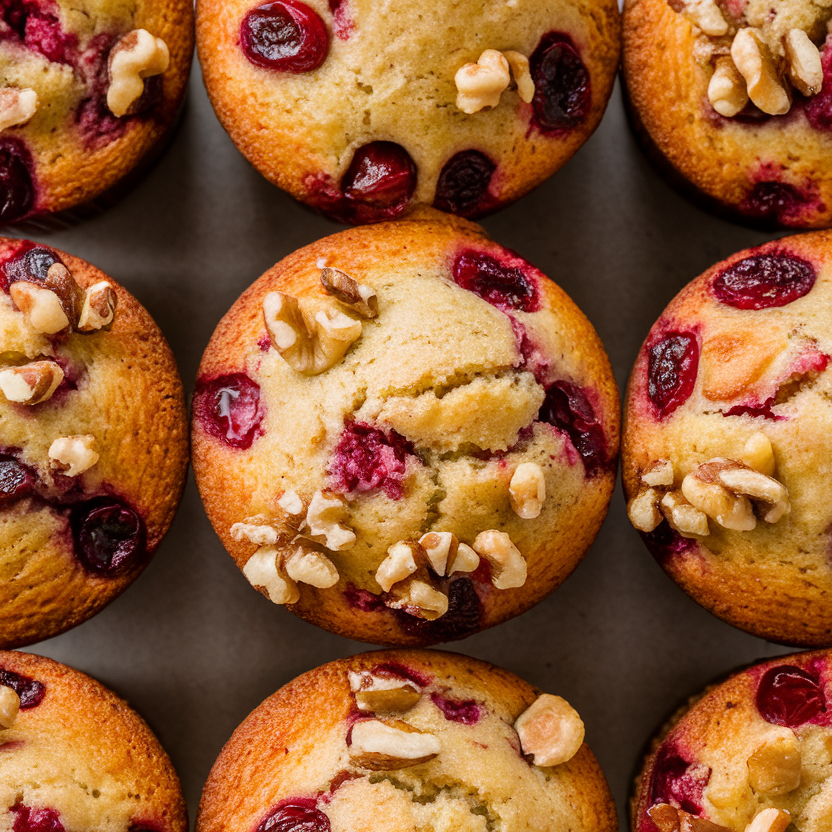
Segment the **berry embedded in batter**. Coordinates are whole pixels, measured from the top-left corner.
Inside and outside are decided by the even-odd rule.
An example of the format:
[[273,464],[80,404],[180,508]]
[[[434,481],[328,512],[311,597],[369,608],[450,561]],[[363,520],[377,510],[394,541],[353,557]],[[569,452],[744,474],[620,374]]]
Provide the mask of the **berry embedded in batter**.
[[415,163],[405,149],[399,145],[388,141],[375,141],[358,149],[341,181],[340,186],[346,203],[344,211],[349,221],[358,223],[373,222],[395,218],[406,209],[415,191],[417,176]]
[[483,612],[482,603],[473,581],[468,578],[458,578],[451,581],[448,587],[448,610],[444,615],[432,621],[416,617],[402,610],[395,610],[394,612],[401,628],[406,633],[419,636],[426,643],[438,643],[460,639],[473,634],[479,631]]
[[804,259],[784,252],[773,252],[745,258],[733,264],[719,274],[712,284],[713,294],[720,302],[732,307],[745,310],[755,310],[782,307],[808,294],[815,284],[817,273],[814,267]]
[[265,415],[265,406],[260,397],[260,386],[243,373],[234,373],[208,381],[199,381],[194,399],[194,412],[207,432],[232,447],[245,451],[250,448],[255,438],[262,435],[261,423]]
[[24,710],[36,707],[42,702],[46,692],[45,685],[39,681],[24,676],[12,671],[0,668],[0,686],[8,687],[15,691],[20,700],[20,709]]
[[0,459],[0,507],[31,494],[36,481],[36,475],[28,468],[11,456],[2,455]]
[[103,498],[76,508],[73,513],[73,527],[76,555],[84,568],[93,573],[110,578],[123,574],[146,558],[144,525],[137,513],[116,499]]
[[464,251],[456,257],[452,269],[453,280],[463,288],[474,293],[502,311],[515,310],[526,312],[536,312],[540,307],[540,300],[535,277],[529,274],[531,267],[526,269],[516,266],[503,265],[495,258],[485,253],[473,251]]
[[456,700],[445,697],[437,693],[432,693],[430,696],[431,700],[442,713],[447,720],[461,723],[467,725],[473,725],[477,723],[481,716],[481,710],[479,704],[472,700]]
[[476,150],[459,151],[446,162],[439,175],[434,202],[434,206],[440,210],[466,217],[471,217],[479,215],[486,211],[492,201],[489,196],[489,186],[497,165],[483,153]]
[[814,719],[826,711],[826,701],[819,679],[806,671],[790,665],[785,665],[769,669],[763,676],[759,683],[756,698],[757,709],[765,720],[773,724],[796,728]]
[[309,806],[293,804],[289,804],[272,811],[258,826],[255,832],[330,832],[331,826],[328,816],[313,806]]
[[687,400],[693,391],[698,372],[699,348],[697,337],[692,332],[670,332],[664,335],[662,339],[649,348],[648,367],[648,396],[657,410],[659,418],[665,418],[670,415]]
[[[740,206],[740,211],[749,218],[757,220],[765,224],[771,224],[775,227],[779,226],[800,225],[804,213],[816,206],[817,200],[810,189],[800,189],[792,184],[780,181],[760,181],[753,185]],[[822,204],[819,210],[824,210]]]
[[543,132],[557,135],[573,129],[585,121],[589,113],[591,102],[591,90],[589,73],[572,39],[564,33],[550,32],[542,38],[530,59],[530,69],[535,88],[532,104],[534,115],[533,123]]
[[50,61],[58,63],[71,64],[77,45],[77,36],[63,30],[58,14],[58,6],[51,0],[3,0],[0,4],[0,20],[8,27],[5,33],[0,30],[0,40],[4,38],[16,38],[27,48],[38,52]]
[[65,832],[65,828],[60,819],[59,815],[55,810],[48,808],[33,809],[22,804],[18,804],[9,808],[16,816],[13,823],[12,832]]
[[19,220],[29,215],[35,206],[36,198],[36,190],[33,172],[34,165],[30,153],[18,138],[0,138],[0,222],[7,223]]
[[702,811],[702,800],[703,792],[710,779],[711,772],[710,768],[687,761],[672,744],[667,744],[658,752],[652,775],[650,786],[650,804],[671,803],[692,814],[697,815]]

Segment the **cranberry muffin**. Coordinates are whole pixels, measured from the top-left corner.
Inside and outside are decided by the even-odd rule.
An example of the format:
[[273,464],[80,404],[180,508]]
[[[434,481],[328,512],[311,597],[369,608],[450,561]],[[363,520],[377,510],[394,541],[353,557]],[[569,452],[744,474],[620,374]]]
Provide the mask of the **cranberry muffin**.
[[817,232],[783,239],[732,256],[690,283],[667,307],[641,349],[631,377],[625,415],[623,475],[630,516],[660,564],[685,591],[715,614],[753,634],[788,643],[822,646],[832,643],[832,567],[830,563],[832,423],[832,320],[828,313],[832,296],[832,232]]
[[125,702],[95,680],[71,668],[42,657],[16,652],[0,652],[0,828],[17,832],[176,832],[187,832],[186,808],[178,779],[169,758],[145,722]]
[[189,0],[0,0],[0,225],[29,220],[41,224],[42,217],[60,212],[65,219],[72,209],[89,204],[126,177],[169,133],[184,97],[193,50],[193,8]]
[[357,224],[396,218],[417,205],[429,205],[467,217],[479,216],[521,197],[560,168],[595,130],[605,110],[618,64],[620,23],[616,0],[514,0],[467,7],[407,0],[383,6],[372,0],[198,0],[197,5],[197,41],[203,76],[217,116],[239,149],[261,174],[297,199],[342,222]]
[[590,832],[612,832],[618,828],[614,805],[601,770],[584,741],[584,727],[579,715],[560,697],[542,693],[507,671],[463,656],[431,651],[384,651],[338,660],[299,676],[260,705],[235,731],[215,764],[204,789],[196,825],[197,832],[362,832],[366,830],[484,832],[488,829]]
[[382,644],[425,644],[460,638],[523,612],[544,598],[570,574],[588,549],[606,512],[614,478],[618,440],[618,398],[606,354],[588,320],[556,285],[522,258],[492,242],[477,225],[426,209],[419,218],[346,231],[294,252],[256,281],[223,318],[204,353],[194,398],[192,440],[196,480],[215,531],[251,583],[272,600],[313,623],[349,637]]
[[832,53],[827,35],[832,7],[816,0],[784,0],[773,4],[764,0],[626,0],[624,15],[624,72],[633,122],[648,151],[670,178],[707,207],[744,222],[765,227],[822,228],[832,225],[832,173],[827,162],[832,149]]
[[787,827],[795,832],[826,832],[832,812],[832,669],[829,650],[781,657],[747,669],[708,689],[673,717],[654,744],[637,781],[632,807],[632,832],[783,832]]
[[183,489],[187,465],[187,425],[182,387],[171,351],[149,314],[132,296],[97,269],[76,257],[30,242],[0,238],[0,486],[0,646],[20,646],[60,633],[92,616],[127,587],[143,569],[171,523]]

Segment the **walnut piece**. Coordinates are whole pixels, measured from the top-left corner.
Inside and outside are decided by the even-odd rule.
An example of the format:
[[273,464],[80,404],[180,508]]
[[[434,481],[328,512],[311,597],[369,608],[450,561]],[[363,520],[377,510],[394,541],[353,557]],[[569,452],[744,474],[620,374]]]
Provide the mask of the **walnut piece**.
[[749,437],[743,449],[741,462],[771,478],[775,472],[775,460],[771,443],[766,435],[759,430]]
[[294,516],[302,515],[304,508],[303,502],[294,490],[287,490],[277,501],[278,505],[288,514]]
[[334,297],[342,304],[363,318],[372,319],[378,317],[378,299],[375,291],[369,287],[361,284],[344,272],[336,268],[324,267],[321,271],[321,282],[326,292]]
[[10,687],[0,685],[0,729],[7,729],[11,728],[18,714],[20,703],[19,695]]
[[114,319],[116,307],[116,295],[110,283],[106,281],[101,281],[94,284],[86,291],[77,326],[79,332],[88,333],[97,331],[109,327]]
[[727,34],[729,27],[720,9],[714,0],[685,0],[683,14],[706,35],[714,37],[719,37]]
[[234,523],[231,528],[230,533],[233,540],[237,542],[247,541],[258,546],[274,545],[278,539],[278,532],[274,527],[264,522],[256,522],[254,521],[266,518],[247,518],[245,522]]
[[534,519],[540,515],[546,495],[545,478],[542,469],[537,463],[525,462],[518,465],[512,476],[509,487],[510,503],[513,510],[521,519]]
[[473,572],[479,565],[479,557],[470,546],[458,541],[455,535],[449,532],[429,532],[422,536],[419,542],[432,568],[440,577],[452,575],[457,572]]
[[299,600],[300,595],[297,585],[279,566],[279,551],[277,547],[269,545],[260,548],[249,558],[242,571],[253,587],[261,587],[265,589],[270,600],[276,604],[293,604]]
[[401,721],[362,720],[354,724],[350,735],[349,752],[351,760],[358,766],[376,771],[402,769],[427,762],[437,757],[441,750],[440,740],[432,734],[420,731]]
[[322,589],[330,588],[338,583],[339,575],[337,569],[328,557],[320,552],[302,547],[298,547],[286,560],[284,566],[287,576],[296,582],[303,583]]
[[819,92],[823,84],[823,72],[819,50],[802,29],[792,29],[787,34],[784,40],[784,46],[788,67],[789,79],[798,91],[805,96],[812,96]]
[[681,809],[665,803],[660,803],[648,808],[648,814],[660,832],[733,832],[729,828],[695,816]]
[[339,551],[352,545],[357,539],[354,531],[341,523],[346,513],[346,506],[343,500],[337,496],[331,494],[325,495],[319,490],[314,493],[307,512],[304,526],[312,537],[323,537],[325,548],[334,551]]
[[417,543],[401,541],[389,547],[387,556],[378,567],[375,577],[384,592],[389,592],[395,584],[404,580],[416,571],[418,567],[417,560],[421,546]]
[[354,694],[358,709],[362,711],[379,712],[379,711],[398,712],[407,711],[418,703],[421,693],[412,683],[397,677],[384,677],[376,676],[366,671],[357,672],[351,671],[349,675],[350,688]]
[[531,755],[536,766],[555,766],[568,761],[577,753],[583,742],[585,731],[583,722],[577,712],[561,697],[548,694],[541,694],[532,705],[517,718],[514,727],[519,736],[523,753]]
[[53,291],[24,281],[19,281],[11,284],[9,291],[11,298],[18,310],[22,312],[28,325],[36,332],[49,335],[56,334],[70,326],[70,321],[57,294]]
[[778,729],[776,734],[770,737],[752,753],[747,762],[749,774],[749,783],[755,792],[770,795],[779,795],[789,793],[800,786],[802,760],[799,742],[791,728]]
[[15,367],[6,368],[0,371],[0,390],[7,401],[27,405],[34,405],[49,400],[64,378],[64,373],[61,367],[54,361],[42,360]]
[[508,534],[495,530],[489,530],[479,533],[473,544],[473,548],[476,553],[487,560],[491,566],[492,573],[491,577],[492,583],[497,589],[505,589],[521,587],[525,584],[527,575],[527,565],[525,560],[510,538]]
[[168,47],[163,40],[154,36],[145,29],[138,29],[130,32],[119,39],[110,51],[108,64],[109,76],[109,85],[107,93],[107,106],[112,113],[119,118],[129,114],[131,109],[142,96],[145,88],[145,79],[165,72],[169,66],[170,59]]
[[644,488],[628,504],[628,516],[633,526],[640,531],[650,533],[662,522],[663,516],[658,507],[663,493],[655,488]]
[[665,493],[660,502],[660,508],[671,528],[684,537],[708,536],[710,532],[707,515],[702,511],[694,506],[683,496],[682,492],[677,491]]
[[530,71],[529,61],[527,57],[521,53],[511,50],[502,52],[509,65],[517,87],[518,96],[526,103],[531,103],[534,97],[535,87]]
[[59,438],[53,441],[48,451],[51,468],[60,472],[69,477],[75,477],[93,467],[98,461],[100,456],[94,449],[95,437],[91,435],[78,435]]
[[682,494],[696,508],[727,529],[738,531],[748,531],[755,529],[756,521],[751,502],[745,497],[731,493],[709,475],[711,468],[706,463],[687,475],[682,482]]
[[456,103],[457,107],[467,114],[473,114],[487,107],[496,107],[499,103],[502,92],[508,87],[511,79],[508,61],[501,52],[487,48],[480,56],[477,62],[465,64],[455,73],[455,82],[458,92]]
[[646,485],[653,487],[665,486],[670,488],[674,482],[674,471],[672,463],[666,459],[657,459],[648,465],[641,473],[641,481]]
[[734,38],[731,48],[731,56],[736,67],[745,80],[748,94],[751,100],[760,110],[770,115],[782,115],[789,111],[791,104],[790,95],[780,79],[772,55],[759,30],[751,28],[740,29]]
[[772,524],[778,522],[782,517],[790,513],[791,508],[787,489],[777,480],[751,468],[740,461],[721,458],[716,458],[710,462],[716,465],[714,476],[719,483],[734,494],[745,496],[755,503],[763,515],[763,521]]
[[727,56],[717,57],[715,69],[709,81],[708,92],[709,101],[716,112],[725,117],[729,118],[737,115],[746,105],[749,99],[745,80],[740,74],[731,58]]
[[432,586],[416,574],[394,584],[391,588],[390,593],[391,597],[385,601],[386,606],[393,609],[401,609],[414,616],[428,620],[434,620],[446,614],[449,606],[448,595]]
[[0,91],[0,133],[11,127],[24,124],[32,118],[37,111],[39,103],[36,91],[30,88],[6,87]]
[[747,826],[744,832],[785,832],[791,821],[791,816],[789,812],[772,807],[770,807],[759,812]]

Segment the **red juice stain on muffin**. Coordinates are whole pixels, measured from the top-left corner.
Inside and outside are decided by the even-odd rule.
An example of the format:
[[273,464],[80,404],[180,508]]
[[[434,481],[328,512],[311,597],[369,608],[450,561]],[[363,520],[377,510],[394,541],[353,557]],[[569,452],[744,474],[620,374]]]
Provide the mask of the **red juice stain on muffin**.
[[329,0],[329,6],[333,16],[333,28],[336,36],[343,40],[347,40],[354,30],[354,22],[348,12],[349,7],[347,0]]
[[471,251],[464,251],[457,255],[452,267],[452,275],[455,282],[463,288],[474,293],[502,311],[515,310],[526,312],[534,312],[540,309],[540,301],[536,277],[531,273],[533,268],[519,257],[515,257],[516,262],[500,262],[495,257],[481,252]]
[[446,614],[432,621],[416,617],[403,610],[392,610],[400,626],[405,633],[419,637],[425,644],[437,643],[459,639],[479,631],[482,614],[482,603],[473,582],[468,578],[459,578],[451,581],[448,587],[449,606]]
[[260,397],[260,387],[245,374],[237,373],[198,382],[194,400],[194,412],[205,431],[232,447],[243,450],[250,448],[255,438],[263,434],[261,424],[265,415],[265,406]]
[[244,17],[240,30],[240,41],[244,54],[251,63],[269,70],[298,74],[312,71],[322,64],[328,54],[328,35],[322,19],[312,8],[298,0],[277,0],[254,8]]
[[758,310],[785,306],[808,294],[814,286],[817,275],[815,268],[806,260],[782,251],[746,257],[728,267],[717,276],[712,285],[712,292],[718,301],[729,306],[744,310]]
[[41,54],[52,62],[71,64],[77,47],[77,37],[73,34],[65,32],[60,23],[57,4],[48,0],[0,0],[0,18],[8,28],[4,38],[15,38],[21,41],[23,45]]
[[746,216],[762,222],[777,225],[801,225],[809,213],[825,210],[825,205],[819,201],[811,185],[800,188],[792,184],[777,180],[764,179],[755,183],[750,189],[738,209]]
[[109,110],[106,101],[109,84],[109,53],[119,37],[114,33],[101,33],[93,38],[78,59],[78,70],[86,82],[88,94],[79,102],[75,114],[75,121],[87,145],[91,148],[99,148],[120,137],[125,132],[128,119],[118,118]]
[[481,716],[481,710],[479,704],[472,700],[456,700],[444,697],[437,693],[432,693],[430,697],[435,706],[442,712],[445,719],[467,725],[473,725],[477,723]]
[[827,37],[827,42],[821,52],[821,60],[823,72],[823,81],[821,90],[806,103],[804,110],[808,121],[813,128],[820,131],[827,131],[832,129],[832,41]]
[[0,139],[0,222],[7,223],[22,219],[31,213],[36,203],[36,189],[32,157],[21,140],[9,137]]
[[406,666],[398,662],[385,662],[374,666],[370,672],[371,675],[380,677],[402,679],[411,683],[420,688],[428,686],[433,679],[428,675],[411,667]]
[[361,589],[350,583],[344,591],[344,596],[350,606],[365,612],[372,612],[386,610],[388,609],[381,598],[373,593],[366,590]]
[[488,191],[496,166],[484,153],[476,150],[465,150],[457,153],[446,162],[440,173],[437,184],[434,205],[437,209],[465,217],[475,216],[485,211],[495,203]]
[[644,541],[654,558],[660,562],[667,558],[688,554],[697,550],[697,540],[690,538],[685,538],[673,529],[666,523],[661,523],[654,531],[647,533],[641,533]]
[[33,809],[21,804],[17,804],[9,809],[16,815],[12,828],[13,832],[65,832],[65,828],[60,820],[60,816],[55,810],[48,808]]
[[659,418],[665,418],[670,415],[687,400],[693,391],[698,372],[699,354],[699,347],[696,335],[691,332],[667,332],[648,348],[648,397],[653,404]]
[[652,772],[650,786],[650,806],[660,803],[669,803],[679,807],[690,814],[697,815],[702,811],[702,798],[704,790],[710,779],[711,771],[709,767],[686,760],[682,753],[672,742],[664,745],[657,754]]
[[39,681],[0,667],[0,685],[11,688],[18,696],[20,700],[20,709],[24,710],[36,707],[42,702],[46,692],[45,685]]
[[417,172],[415,164],[405,149],[399,145],[388,141],[377,141],[363,146],[356,151],[350,164],[340,183],[340,187],[345,202],[343,210],[345,217],[354,222],[375,222],[394,218],[404,211],[412,198],[416,186]]
[[769,669],[761,678],[756,692],[756,706],[761,716],[770,723],[795,728],[815,719],[826,711],[826,700],[819,679],[803,669],[789,665],[784,665]]
[[100,498],[73,509],[72,525],[76,556],[86,571],[109,578],[116,577],[128,571],[146,558],[144,525],[137,513],[123,503],[112,498]]
[[293,799],[292,802],[275,809],[257,826],[256,832],[329,832],[331,828],[329,817],[314,806],[315,801],[304,799]]

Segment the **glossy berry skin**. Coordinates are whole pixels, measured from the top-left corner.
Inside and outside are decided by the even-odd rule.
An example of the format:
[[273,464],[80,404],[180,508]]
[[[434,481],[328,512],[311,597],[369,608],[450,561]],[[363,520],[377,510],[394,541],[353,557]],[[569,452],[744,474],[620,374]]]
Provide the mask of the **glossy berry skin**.
[[670,744],[660,749],[655,762],[650,787],[650,804],[671,803],[692,814],[698,814],[701,810],[703,792],[710,776],[710,769],[704,770],[688,761]]
[[377,141],[364,146],[357,150],[341,181],[341,189],[345,202],[343,210],[346,218],[352,222],[376,222],[397,217],[407,208],[415,190],[417,178],[417,172],[415,164],[405,149],[399,145],[388,141]]
[[74,509],[73,526],[76,555],[86,570],[104,577],[114,577],[128,572],[146,559],[144,544],[144,526],[139,516],[131,509],[116,499],[104,498]]
[[31,213],[35,207],[36,193],[32,157],[20,139],[8,137],[0,140],[0,223],[10,223],[22,219]]
[[12,688],[20,699],[20,709],[25,710],[36,707],[42,702],[46,692],[44,683],[0,667],[0,685]]
[[814,719],[826,711],[826,700],[818,678],[801,668],[786,665],[769,669],[763,676],[757,689],[756,706],[761,715],[767,722],[792,728],[797,728]]
[[525,312],[538,311],[540,303],[536,280],[530,273],[530,269],[502,264],[496,258],[482,252],[465,251],[456,256],[452,269],[453,280],[463,288],[474,293],[502,311],[518,310]]
[[648,395],[656,410],[659,418],[666,418],[687,400],[693,391],[698,372],[699,348],[696,336],[689,332],[671,332],[666,334],[649,348],[648,357]]
[[482,152],[475,150],[459,151],[445,163],[438,179],[434,204],[437,209],[465,217],[476,217],[486,211],[493,200],[489,196],[489,187],[497,165]]
[[0,456],[0,507],[9,504],[31,493],[35,484],[36,478],[31,470],[10,456]]
[[261,424],[265,414],[265,407],[260,399],[260,387],[242,372],[219,377],[212,380],[199,382],[194,400],[194,414],[208,433],[231,447],[243,450],[250,448],[256,437],[262,433]]
[[718,274],[712,285],[713,296],[721,303],[741,310],[756,310],[783,307],[808,294],[815,284],[817,276],[815,268],[805,259],[782,252],[775,252],[743,258]]
[[326,814],[311,806],[288,804],[269,814],[258,826],[256,832],[330,832],[331,828],[330,821]]
[[536,87],[532,104],[535,124],[542,132],[557,135],[573,129],[586,120],[591,104],[591,87],[589,73],[580,56],[578,49],[568,35],[557,32],[551,32],[544,36],[530,58],[530,71]]

